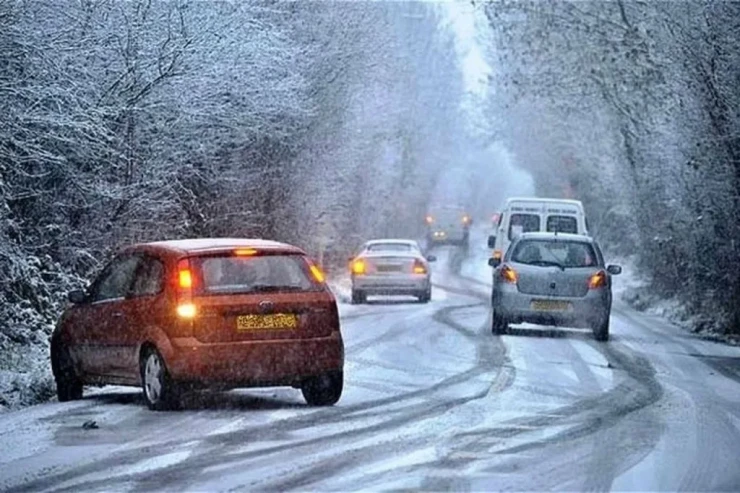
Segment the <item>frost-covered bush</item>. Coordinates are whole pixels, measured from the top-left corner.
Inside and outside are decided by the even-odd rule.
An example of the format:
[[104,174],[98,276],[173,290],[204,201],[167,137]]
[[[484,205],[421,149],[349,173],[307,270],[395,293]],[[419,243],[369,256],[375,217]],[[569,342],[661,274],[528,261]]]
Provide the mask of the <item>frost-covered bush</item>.
[[318,257],[341,258],[369,236],[416,235],[437,176],[459,153],[450,143],[468,138],[459,123],[459,76],[457,62],[432,6],[421,3],[351,2],[228,2],[178,1],[81,2],[70,0],[0,0],[0,321],[0,368],[3,372],[2,406],[26,404],[49,395],[48,337],[64,305],[66,291],[83,286],[116,249],[133,242],[199,236],[257,236],[294,242]]

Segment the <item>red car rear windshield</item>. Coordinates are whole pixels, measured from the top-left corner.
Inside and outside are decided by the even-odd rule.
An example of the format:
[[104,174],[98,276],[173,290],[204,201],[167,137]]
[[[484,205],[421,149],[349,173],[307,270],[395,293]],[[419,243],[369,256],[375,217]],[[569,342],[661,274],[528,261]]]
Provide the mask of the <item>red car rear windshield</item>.
[[191,260],[199,274],[201,281],[198,291],[202,294],[227,294],[305,291],[317,290],[318,286],[311,278],[308,264],[304,258],[298,255],[267,255],[245,256],[224,255],[198,257]]

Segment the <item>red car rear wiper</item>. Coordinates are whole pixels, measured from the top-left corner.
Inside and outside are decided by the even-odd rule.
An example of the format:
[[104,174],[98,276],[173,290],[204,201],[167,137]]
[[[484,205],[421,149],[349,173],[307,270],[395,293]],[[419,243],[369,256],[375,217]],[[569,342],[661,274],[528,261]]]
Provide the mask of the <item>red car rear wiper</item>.
[[537,261],[528,262],[528,264],[533,265],[553,266],[557,267],[562,270],[565,270],[565,266],[559,263],[554,261],[542,260],[535,260]]
[[262,285],[257,285],[251,286],[248,292],[256,292],[260,293],[269,292],[274,292],[297,291],[305,291],[306,289],[300,286],[290,285],[269,285],[266,284]]

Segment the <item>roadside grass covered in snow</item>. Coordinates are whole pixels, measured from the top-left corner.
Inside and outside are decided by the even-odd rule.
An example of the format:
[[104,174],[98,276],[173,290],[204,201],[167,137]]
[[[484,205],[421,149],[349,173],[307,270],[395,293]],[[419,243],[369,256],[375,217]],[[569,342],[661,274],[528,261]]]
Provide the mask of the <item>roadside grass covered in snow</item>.
[[[638,311],[663,318],[678,326],[704,338],[734,345],[740,345],[740,335],[732,333],[728,313],[720,307],[705,310],[701,313],[694,313],[677,297],[666,298],[656,294],[649,277],[637,267],[638,260],[635,256],[625,257],[611,261],[623,266],[623,273],[615,279],[613,288],[615,299],[620,299]],[[710,303],[711,297],[707,296],[707,303]]]
[[48,343],[38,341],[26,345],[4,341],[0,351],[0,412],[47,401],[55,395],[55,386],[48,356]]
[[[49,400],[55,393],[55,386],[51,371],[49,353],[49,342],[53,329],[67,302],[66,293],[73,289],[79,289],[85,285],[84,278],[76,275],[48,256],[27,255],[0,240],[0,272],[7,274],[7,281],[0,279],[4,289],[0,289],[0,411],[30,405]],[[80,258],[90,258],[90,253],[84,249],[74,253]],[[90,265],[85,268],[95,269],[97,265]]]
[[37,310],[28,302],[12,303],[5,303],[0,311],[3,316],[3,329],[0,333],[0,411],[31,405],[49,400],[55,393],[55,386],[51,370],[49,355],[49,340],[55,321],[55,313],[61,313],[61,305],[50,297],[44,299],[46,310]]

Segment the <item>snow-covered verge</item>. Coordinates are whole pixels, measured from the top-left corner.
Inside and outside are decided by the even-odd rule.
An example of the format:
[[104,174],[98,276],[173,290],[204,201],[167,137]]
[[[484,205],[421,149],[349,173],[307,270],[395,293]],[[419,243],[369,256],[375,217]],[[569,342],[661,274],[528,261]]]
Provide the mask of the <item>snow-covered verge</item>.
[[[34,285],[35,296],[22,300],[10,300],[6,297],[0,296],[0,369],[0,411],[26,406],[49,400],[54,394],[55,388],[49,360],[49,340],[55,321],[62,309],[61,297],[57,292],[66,292],[63,286],[71,285],[71,279],[64,279],[54,284],[46,283]],[[23,282],[16,282],[19,289],[24,287]]]
[[701,337],[734,345],[740,345],[740,335],[730,333],[729,326],[729,316],[721,310],[709,311],[702,314],[691,313],[690,309],[676,297],[670,298],[660,297],[655,291],[648,275],[641,272],[637,265],[637,260],[635,256],[618,259],[613,259],[612,263],[617,263],[623,267],[623,272],[614,282],[614,296],[639,311],[664,318],[672,323]]
[[[4,347],[0,353],[2,361],[2,369],[0,369],[0,412],[46,401],[53,397],[55,393],[55,385],[49,364],[48,351],[42,344],[33,346],[16,346],[15,352]],[[8,362],[12,362],[10,366],[6,368]],[[22,360],[19,355],[23,355]]]
[[28,333],[28,339],[24,342],[11,341],[5,334],[0,335],[0,412],[49,400],[56,393],[48,355],[48,341],[43,331]]

